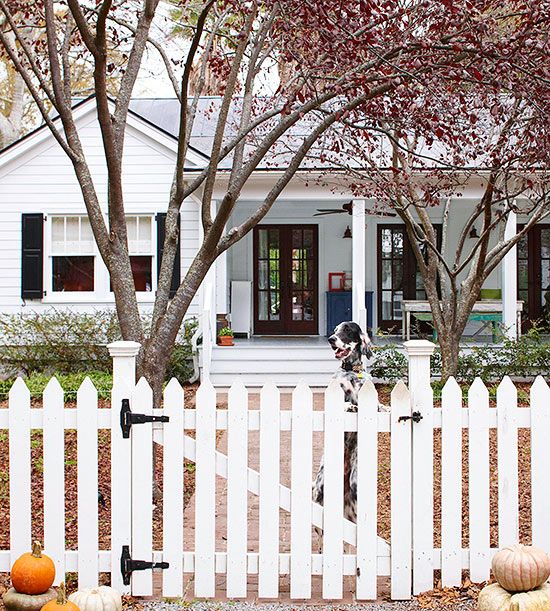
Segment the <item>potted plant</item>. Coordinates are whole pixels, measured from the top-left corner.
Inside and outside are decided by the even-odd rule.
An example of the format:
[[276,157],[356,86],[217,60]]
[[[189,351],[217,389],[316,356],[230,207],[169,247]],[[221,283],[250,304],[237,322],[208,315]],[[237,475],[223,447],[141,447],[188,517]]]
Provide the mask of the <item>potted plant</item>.
[[230,346],[234,345],[233,336],[233,332],[230,327],[226,326],[221,329],[218,333],[218,341],[219,345],[224,346]]

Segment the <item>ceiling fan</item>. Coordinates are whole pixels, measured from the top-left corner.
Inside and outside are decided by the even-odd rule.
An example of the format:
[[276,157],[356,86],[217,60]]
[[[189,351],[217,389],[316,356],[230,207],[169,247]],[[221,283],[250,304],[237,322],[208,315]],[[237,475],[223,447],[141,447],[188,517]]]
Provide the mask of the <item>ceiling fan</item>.
[[[344,203],[341,208],[335,209],[317,209],[317,213],[312,216],[322,216],[326,215],[347,213],[348,215],[352,215],[353,209],[353,204],[351,200],[350,202]],[[372,216],[395,217],[396,215],[395,213],[391,212],[372,210],[367,209],[365,214]]]

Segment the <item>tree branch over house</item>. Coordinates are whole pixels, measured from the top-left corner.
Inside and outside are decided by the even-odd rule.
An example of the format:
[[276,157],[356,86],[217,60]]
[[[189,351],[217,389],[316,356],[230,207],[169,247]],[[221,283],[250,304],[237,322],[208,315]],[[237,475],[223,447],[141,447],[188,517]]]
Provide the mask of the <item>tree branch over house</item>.
[[[441,350],[443,378],[457,373],[460,340],[484,283],[510,250],[538,223],[550,215],[550,173],[548,167],[549,134],[548,103],[537,80],[521,76],[522,93],[504,90],[488,91],[482,99],[472,92],[461,94],[466,104],[457,107],[454,93],[439,92],[437,103],[430,97],[430,120],[423,123],[421,115],[422,99],[401,116],[377,122],[373,130],[364,115],[350,118],[341,130],[342,149],[332,163],[339,163],[353,179],[356,194],[374,199],[379,207],[395,211],[404,223],[428,299]],[[505,228],[511,213],[522,215],[527,220],[512,237],[505,238]],[[465,217],[462,221],[454,212],[462,195],[469,202]],[[475,201],[463,188],[474,183],[481,186],[481,195]],[[449,245],[449,226],[451,222],[459,234],[453,251]],[[438,239],[438,225],[442,235]]]
[[[536,59],[544,26],[544,0],[532,2],[528,11],[516,12],[515,2],[485,2],[481,9],[470,1],[389,3],[294,0],[276,1],[209,0],[178,3],[180,25],[191,32],[184,58],[176,58],[169,75],[181,105],[176,159],[171,190],[166,202],[166,231],[151,333],[146,333],[141,322],[131,270],[125,214],[125,193],[122,177],[124,137],[131,98],[147,47],[160,52],[166,67],[170,51],[155,39],[152,24],[163,17],[158,0],[143,0],[120,4],[105,0],[98,4],[67,0],[64,11],[58,11],[53,0],[0,0],[0,16],[6,25],[0,31],[0,43],[15,72],[20,75],[43,118],[74,167],[99,252],[109,271],[122,336],[142,343],[138,372],[149,379],[158,398],[166,366],[181,323],[207,272],[219,254],[242,238],[264,217],[316,146],[338,147],[341,122],[355,116],[374,118],[377,126],[408,110],[419,98],[439,95],[451,83],[454,92],[511,89],[520,74],[544,75]],[[94,95],[108,177],[108,220],[104,219],[97,190],[74,116],[68,55],[76,52],[93,66]],[[198,100],[206,85],[207,70],[222,85],[210,155],[201,171],[190,173],[184,168]],[[178,217],[183,201],[192,195],[199,202],[204,238],[173,298],[169,298],[172,272],[177,251]],[[270,155],[285,150],[285,169],[257,209],[238,227],[227,224],[247,180]],[[47,43],[46,59],[37,61],[32,48],[11,43],[29,23],[43,32]],[[291,65],[293,74],[271,90],[265,83],[265,73],[282,62]],[[218,209],[212,210],[212,198],[222,167],[230,178]],[[118,87],[109,97],[108,79],[118,72]],[[110,60],[115,50],[127,58],[120,68]],[[428,124],[427,103],[423,106],[422,125]],[[308,127],[304,136],[295,137],[297,126]],[[51,107],[60,118],[52,120]],[[432,240],[428,226],[425,239]]]

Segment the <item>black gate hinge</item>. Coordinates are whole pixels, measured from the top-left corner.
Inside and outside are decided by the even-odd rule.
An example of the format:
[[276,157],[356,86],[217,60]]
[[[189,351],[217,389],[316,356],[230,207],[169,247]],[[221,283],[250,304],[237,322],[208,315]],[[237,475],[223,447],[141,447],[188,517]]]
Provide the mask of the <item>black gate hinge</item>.
[[407,421],[407,420],[411,420],[416,423],[420,422],[423,418],[422,414],[420,412],[416,411],[411,414],[413,415],[405,416],[401,416],[398,418],[398,422]]
[[156,563],[145,561],[132,559],[130,553],[129,546],[126,545],[122,547],[122,551],[120,563],[123,580],[123,585],[130,585],[131,581],[131,575],[133,571],[152,569],[165,569],[169,568],[169,563],[165,562],[160,562]]
[[161,416],[149,415],[137,413],[133,413],[130,408],[130,404],[128,399],[122,399],[122,405],[120,415],[120,424],[123,436],[127,440],[130,436],[130,432],[132,424],[137,424],[155,422],[169,422],[169,416]]

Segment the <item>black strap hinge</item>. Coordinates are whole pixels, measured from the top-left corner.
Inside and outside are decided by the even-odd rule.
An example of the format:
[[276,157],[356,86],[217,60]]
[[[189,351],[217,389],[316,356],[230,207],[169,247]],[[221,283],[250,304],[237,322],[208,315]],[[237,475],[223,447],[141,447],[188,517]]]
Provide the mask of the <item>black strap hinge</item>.
[[120,424],[123,436],[127,440],[130,436],[131,425],[154,422],[169,422],[169,416],[161,416],[149,415],[137,413],[133,413],[130,408],[130,404],[128,399],[122,399],[122,405],[120,415]]
[[411,414],[413,415],[405,416],[401,416],[398,418],[398,422],[407,421],[407,420],[411,420],[416,423],[420,422],[423,418],[422,414],[420,412],[416,411]]
[[153,569],[165,569],[169,568],[169,563],[165,562],[160,562],[156,563],[139,560],[132,560],[130,553],[129,546],[126,545],[122,547],[122,551],[120,563],[123,580],[124,585],[130,585],[131,581],[131,575],[133,571]]

